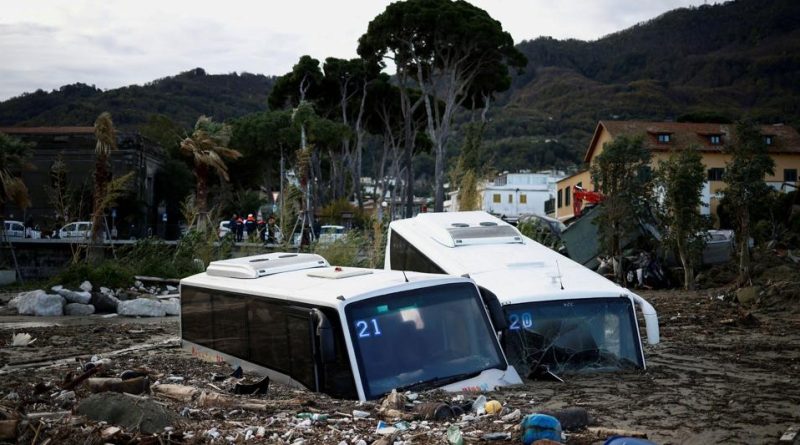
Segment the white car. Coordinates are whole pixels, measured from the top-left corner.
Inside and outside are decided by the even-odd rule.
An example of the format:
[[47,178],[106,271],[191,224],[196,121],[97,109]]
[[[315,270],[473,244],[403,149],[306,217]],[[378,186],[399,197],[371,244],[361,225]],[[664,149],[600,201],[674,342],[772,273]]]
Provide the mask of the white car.
[[319,243],[324,244],[329,244],[334,242],[340,240],[344,239],[345,235],[345,227],[338,225],[324,225],[320,227]]
[[35,230],[31,228],[26,228],[21,221],[6,220],[3,225],[3,229],[0,233],[0,236],[4,235],[10,238],[28,238],[37,239],[41,238],[41,233],[39,230]]
[[62,227],[58,232],[58,237],[62,239],[77,238],[87,239],[91,236],[92,226],[92,222],[88,221],[80,221],[76,222],[70,223]]

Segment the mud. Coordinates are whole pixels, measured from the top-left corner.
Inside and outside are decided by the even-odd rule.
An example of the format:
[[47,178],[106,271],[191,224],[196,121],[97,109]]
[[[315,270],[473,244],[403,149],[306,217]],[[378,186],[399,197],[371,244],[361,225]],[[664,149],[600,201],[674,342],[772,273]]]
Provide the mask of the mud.
[[[646,346],[647,370],[631,372],[564,376],[566,383],[530,382],[523,386],[494,392],[488,395],[504,404],[506,413],[518,408],[524,413],[578,406],[587,409],[597,426],[647,432],[650,440],[664,444],[774,443],[788,427],[800,424],[800,315],[795,311],[777,311],[775,306],[750,312],[730,299],[723,290],[714,289],[697,292],[657,291],[642,293],[659,311],[662,339],[658,346]],[[40,319],[0,316],[0,403],[24,413],[64,410],[55,400],[59,384],[69,372],[77,373],[80,365],[94,355],[111,358],[113,372],[145,368],[155,381],[167,382],[170,377],[183,377],[182,383],[208,391],[226,390],[223,384],[212,379],[211,375],[231,372],[227,365],[201,362],[177,347],[178,318],[146,319],[103,318],[99,316]],[[209,431],[219,433],[215,443],[244,440],[247,429],[264,428],[265,437],[253,441],[263,443],[292,443],[302,437],[306,444],[371,442],[381,437],[374,432],[379,416],[376,404],[337,400],[272,383],[266,396],[255,396],[267,404],[304,399],[303,407],[257,414],[232,407],[199,408],[189,403],[158,400],[179,418],[169,436],[169,443],[204,443],[215,437]],[[38,442],[50,438],[52,443],[102,443],[101,431],[108,426],[76,417],[42,422],[21,432],[20,443],[30,443],[36,430]],[[477,443],[483,433],[513,431],[513,440],[492,443],[521,443],[512,423],[485,417],[460,424],[468,443]],[[449,423],[432,422],[398,437],[408,443],[446,443],[443,434]],[[295,415],[301,411],[330,414],[329,421],[300,430]],[[11,331],[30,333],[38,339],[30,348],[10,348]],[[123,431],[109,441],[116,443],[150,443],[136,431]],[[448,400],[452,395],[430,393],[419,396],[425,401]],[[579,434],[569,434],[568,443],[597,443]],[[371,412],[368,420],[347,417],[355,409]],[[82,386],[75,391],[79,403],[90,395]]]

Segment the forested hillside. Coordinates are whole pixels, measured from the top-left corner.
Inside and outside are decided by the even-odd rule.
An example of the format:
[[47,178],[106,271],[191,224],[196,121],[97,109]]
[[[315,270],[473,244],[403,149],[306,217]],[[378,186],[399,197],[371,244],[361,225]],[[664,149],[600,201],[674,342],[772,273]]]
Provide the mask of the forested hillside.
[[0,125],[91,125],[99,114],[104,111],[111,112],[116,125],[123,128],[135,128],[147,122],[151,116],[159,114],[186,128],[191,127],[200,115],[208,115],[219,121],[241,116],[265,109],[268,95],[275,78],[251,73],[210,75],[206,73],[201,67],[175,76],[159,79],[141,86],[136,85],[104,91],[84,84],[67,85],[48,93],[41,90],[0,102]]
[[532,162],[547,166],[552,162],[575,162],[582,155],[598,119],[731,120],[746,116],[768,123],[781,122],[800,126],[800,2],[793,0],[741,0],[718,5],[674,10],[649,21],[591,42],[542,38],[521,43],[518,47],[530,60],[525,72],[515,78],[512,88],[502,99],[487,132],[488,146],[501,169]]
[[[733,120],[747,115],[765,123],[782,122],[800,127],[800,0],[741,0],[724,4],[674,10],[651,20],[592,42],[543,38],[522,42],[517,46],[530,60],[525,70],[514,78],[512,88],[501,96],[488,114],[490,121],[484,135],[485,156],[496,169],[568,167],[578,162],[599,119]],[[146,84],[104,91],[82,84],[67,85],[56,91],[30,93],[0,103],[0,125],[90,125],[101,111],[111,111],[117,126],[131,128],[145,123],[154,115],[162,115],[184,127],[190,127],[201,113],[220,121],[267,109],[267,96],[276,78],[246,73],[209,75],[200,68]],[[450,152],[458,152],[461,138],[454,137]]]

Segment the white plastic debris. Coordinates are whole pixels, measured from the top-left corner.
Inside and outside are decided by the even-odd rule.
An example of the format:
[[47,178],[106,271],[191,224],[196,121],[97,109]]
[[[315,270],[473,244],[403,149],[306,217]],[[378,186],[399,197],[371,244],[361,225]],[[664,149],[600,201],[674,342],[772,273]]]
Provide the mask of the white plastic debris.
[[482,415],[486,413],[485,408],[485,407],[487,400],[485,396],[481,395],[477,397],[477,398],[473,403],[472,407],[473,411],[475,411],[477,415]]
[[19,333],[12,336],[12,347],[24,347],[30,345],[36,341],[36,339],[33,339],[31,335],[27,333]]

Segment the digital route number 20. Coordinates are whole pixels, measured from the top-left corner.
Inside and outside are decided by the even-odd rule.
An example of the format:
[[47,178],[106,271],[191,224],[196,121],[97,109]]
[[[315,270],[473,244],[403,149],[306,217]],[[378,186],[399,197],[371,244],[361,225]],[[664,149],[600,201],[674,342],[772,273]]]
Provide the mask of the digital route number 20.
[[365,338],[375,336],[379,336],[382,334],[377,320],[374,318],[368,321],[362,320],[357,320],[355,324],[358,334],[358,338]]

